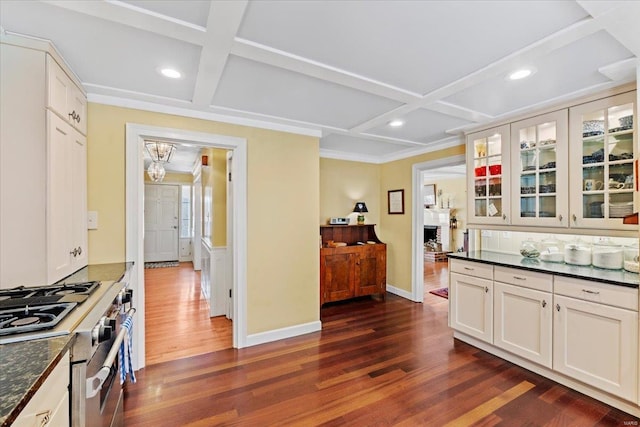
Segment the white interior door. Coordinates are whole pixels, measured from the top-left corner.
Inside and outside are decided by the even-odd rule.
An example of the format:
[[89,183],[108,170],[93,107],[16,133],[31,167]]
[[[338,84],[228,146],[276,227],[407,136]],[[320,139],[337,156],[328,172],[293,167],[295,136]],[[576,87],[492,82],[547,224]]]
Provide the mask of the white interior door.
[[164,185],[146,184],[144,204],[145,208],[144,217],[145,224],[144,245],[144,254],[145,262],[166,261],[178,260],[179,220],[179,186],[173,185]]

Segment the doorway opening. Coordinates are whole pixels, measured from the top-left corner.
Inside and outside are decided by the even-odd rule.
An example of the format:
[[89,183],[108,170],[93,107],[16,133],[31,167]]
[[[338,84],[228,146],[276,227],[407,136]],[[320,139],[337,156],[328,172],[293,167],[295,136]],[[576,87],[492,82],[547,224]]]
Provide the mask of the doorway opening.
[[[466,215],[466,186],[465,155],[459,155],[448,158],[425,162],[413,165],[413,194],[412,207],[413,211],[412,238],[413,273],[412,282],[412,301],[424,303],[430,290],[445,288],[448,284],[448,270],[446,260],[446,253],[456,251],[462,241],[461,235],[463,230],[459,227]],[[434,303],[442,301],[433,299]],[[432,302],[431,294],[428,301]],[[424,190],[427,185],[429,191]]]
[[[167,174],[159,182],[149,181],[149,175],[144,171],[144,244],[146,313],[145,326],[146,364],[150,365],[225,349],[232,348],[232,322],[227,309],[231,304],[231,288],[226,271],[229,252],[227,234],[227,160],[228,150],[184,144],[171,140],[166,142],[175,147],[172,161],[162,164]],[[151,163],[151,158],[145,154],[145,170]],[[166,310],[168,300],[173,309]]]
[[[235,176],[232,184],[234,196],[230,209],[234,219],[228,238],[232,241],[231,267],[234,321],[232,325],[232,347],[240,348],[246,346],[246,259],[247,243],[246,232],[247,210],[246,201],[247,153],[246,140],[242,138],[136,124],[126,124],[126,260],[134,263],[130,279],[130,286],[136,294],[137,320],[134,324],[134,370],[145,366],[146,351],[145,344],[146,333],[145,324],[146,312],[145,307],[146,297],[145,293],[144,246],[144,171],[143,146],[145,139],[171,140],[180,143],[228,150],[233,152],[232,161]],[[171,303],[166,307],[175,310],[177,305]]]

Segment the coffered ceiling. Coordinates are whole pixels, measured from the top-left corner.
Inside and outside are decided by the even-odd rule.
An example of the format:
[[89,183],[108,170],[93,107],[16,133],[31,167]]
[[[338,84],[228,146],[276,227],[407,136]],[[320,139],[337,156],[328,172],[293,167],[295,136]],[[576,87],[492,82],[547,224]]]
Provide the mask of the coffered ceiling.
[[[4,31],[51,40],[83,83],[90,101],[207,118],[321,136],[321,154],[326,157],[383,162],[461,143],[461,132],[501,119],[635,80],[640,52],[640,1],[241,1],[106,0],[26,1],[0,0],[0,25]],[[510,82],[505,76],[522,67],[530,67],[536,72],[529,78]],[[168,66],[181,72],[182,77],[171,81],[157,71]],[[396,118],[405,122],[400,128],[387,125]]]

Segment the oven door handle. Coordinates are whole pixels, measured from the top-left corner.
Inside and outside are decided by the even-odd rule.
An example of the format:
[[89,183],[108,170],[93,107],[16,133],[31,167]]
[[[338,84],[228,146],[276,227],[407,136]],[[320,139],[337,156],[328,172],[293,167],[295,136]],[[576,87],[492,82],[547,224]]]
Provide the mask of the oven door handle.
[[[110,373],[114,362],[118,354],[120,347],[128,332],[127,328],[123,327],[119,332],[100,370],[93,376],[86,379],[86,398],[88,399],[92,398],[98,394],[102,388],[103,385]],[[136,310],[135,308],[131,308],[126,314],[127,317],[132,317]]]

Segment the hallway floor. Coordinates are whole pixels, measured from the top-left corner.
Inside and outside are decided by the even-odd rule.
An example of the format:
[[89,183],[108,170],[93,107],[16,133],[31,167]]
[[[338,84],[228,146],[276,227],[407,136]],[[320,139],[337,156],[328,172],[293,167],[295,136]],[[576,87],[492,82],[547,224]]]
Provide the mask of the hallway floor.
[[232,347],[232,332],[231,321],[222,316],[209,318],[209,305],[202,295],[200,284],[200,271],[194,271],[192,262],[185,262],[176,267],[145,269],[145,283],[146,311],[145,326],[146,364],[150,365],[230,348]]

